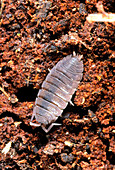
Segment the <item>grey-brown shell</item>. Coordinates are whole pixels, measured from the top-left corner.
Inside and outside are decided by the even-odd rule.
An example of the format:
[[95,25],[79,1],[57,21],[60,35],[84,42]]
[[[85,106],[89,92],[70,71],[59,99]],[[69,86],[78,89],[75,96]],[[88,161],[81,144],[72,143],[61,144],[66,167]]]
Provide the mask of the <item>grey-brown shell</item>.
[[61,115],[63,111],[66,107],[68,103],[71,100],[72,96],[76,90],[81,79],[82,79],[83,71],[83,62],[80,60],[81,56],[77,55],[74,56],[70,55],[69,55],[57,63],[51,70],[49,74],[48,74],[41,87],[41,90],[39,90],[35,103],[34,109],[33,110],[33,114],[38,123],[45,126],[52,123],[53,122],[55,122],[58,117],[61,116]]

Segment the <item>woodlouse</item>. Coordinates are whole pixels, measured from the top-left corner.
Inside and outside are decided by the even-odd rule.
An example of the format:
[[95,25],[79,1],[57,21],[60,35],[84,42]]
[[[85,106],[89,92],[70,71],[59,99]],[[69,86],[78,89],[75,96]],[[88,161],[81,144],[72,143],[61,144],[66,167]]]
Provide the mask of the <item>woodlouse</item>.
[[[80,55],[76,55],[75,51],[74,53],[73,51],[73,55],[69,55],[60,61],[52,68],[50,72],[47,76],[41,87],[41,90],[39,90],[35,103],[34,109],[33,110],[33,114],[31,120],[30,125],[37,126],[41,126],[43,130],[47,133],[54,125],[61,125],[57,123],[54,123],[57,119],[61,115],[63,111],[66,107],[69,101],[70,103],[71,101],[72,95],[73,95],[76,90],[76,89],[82,78],[83,72],[83,63],[81,60],[82,56]],[[34,117],[38,123],[32,123],[32,121]],[[47,125],[50,125],[47,130],[46,127]]]

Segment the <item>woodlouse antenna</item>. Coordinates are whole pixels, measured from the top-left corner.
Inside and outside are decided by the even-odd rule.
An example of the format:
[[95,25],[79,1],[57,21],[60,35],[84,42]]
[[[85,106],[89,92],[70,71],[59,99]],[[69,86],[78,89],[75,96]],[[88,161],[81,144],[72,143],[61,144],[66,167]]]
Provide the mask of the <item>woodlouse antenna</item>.
[[76,55],[79,61],[83,58],[83,55],[76,54],[75,50],[74,52],[73,50],[73,57],[76,57]]
[[76,57],[76,53],[77,52],[73,51],[73,57]]
[[48,128],[47,130],[46,127],[42,125],[41,126],[43,130],[47,133],[50,131],[53,126],[60,126],[62,124],[56,123],[52,123]]

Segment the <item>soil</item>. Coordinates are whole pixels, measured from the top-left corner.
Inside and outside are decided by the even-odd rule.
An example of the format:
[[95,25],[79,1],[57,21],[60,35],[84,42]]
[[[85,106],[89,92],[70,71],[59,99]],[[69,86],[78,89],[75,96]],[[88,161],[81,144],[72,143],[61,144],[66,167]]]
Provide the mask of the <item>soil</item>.
[[[73,169],[77,170],[102,169],[114,170],[115,166],[115,143],[114,136],[115,132],[114,115],[115,107],[114,103],[115,93],[114,69],[115,65],[114,61],[115,55],[114,49],[115,45],[114,41],[115,37],[114,33],[115,25],[112,23],[98,22],[88,23],[86,17],[92,13],[98,13],[96,6],[97,0],[76,1],[68,0],[60,1],[62,0],[22,0],[18,1],[14,0],[1,0],[0,21],[0,96],[0,169],[4,170],[8,169],[35,170],[42,169],[47,170],[52,169],[59,170],[57,169],[66,170]],[[72,99],[74,106],[69,104],[57,122],[63,125],[53,127],[50,132],[46,134],[40,127],[34,127],[30,126],[30,120],[33,112],[33,108],[37,94],[42,84],[50,69],[60,60],[66,56],[73,53],[74,50],[78,54],[83,55],[84,70],[83,74],[83,78],[79,85],[77,90]],[[114,0],[109,1],[102,1],[104,9],[107,13],[114,13]]]

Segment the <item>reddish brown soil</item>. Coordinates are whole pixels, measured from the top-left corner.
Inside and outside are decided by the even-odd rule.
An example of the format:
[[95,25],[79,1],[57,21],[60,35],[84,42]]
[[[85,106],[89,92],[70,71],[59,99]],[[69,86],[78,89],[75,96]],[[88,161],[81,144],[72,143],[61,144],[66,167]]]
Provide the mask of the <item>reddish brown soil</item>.
[[[97,1],[82,1],[84,2],[70,0],[58,1],[22,0],[18,1],[14,0],[1,1],[0,35],[0,121],[0,170],[11,169],[33,170],[42,169],[46,170],[53,169],[57,170],[60,169],[64,170],[73,169],[77,170],[100,169],[107,169],[111,170],[115,168],[114,164],[115,154],[115,143],[114,136],[115,130],[113,114],[115,110],[114,101],[115,96],[114,67],[115,66],[114,59],[115,55],[114,50],[115,46],[114,41],[114,25],[111,23],[97,22],[89,24],[86,20],[87,13],[93,13],[97,12],[96,5]],[[58,122],[63,126],[55,127],[47,134],[40,128],[31,127],[29,124],[33,110],[33,105],[39,89],[48,72],[57,62],[67,55],[74,52],[83,55],[84,68],[83,77],[77,91],[72,100],[75,106],[68,105],[64,112],[63,117],[59,118]],[[103,1],[104,11],[114,13],[114,0],[109,1]],[[9,141],[11,146],[6,154],[3,153],[3,149]],[[71,37],[75,37],[74,41]]]

